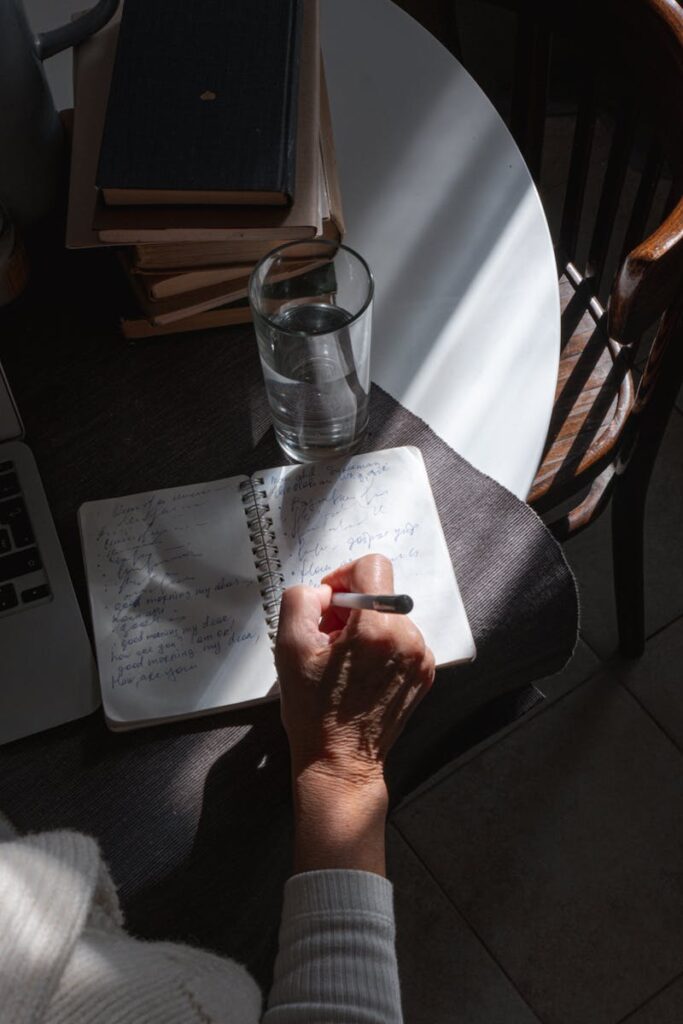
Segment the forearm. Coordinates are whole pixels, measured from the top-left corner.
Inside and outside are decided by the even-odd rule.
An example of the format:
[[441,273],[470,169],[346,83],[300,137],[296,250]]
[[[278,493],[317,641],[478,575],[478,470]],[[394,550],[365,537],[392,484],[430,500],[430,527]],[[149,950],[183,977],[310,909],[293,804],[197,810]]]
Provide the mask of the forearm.
[[385,877],[385,834],[387,791],[381,774],[351,782],[315,767],[293,768],[295,823],[295,873],[286,886],[275,975],[263,1024],[400,1024],[402,1019],[396,954],[392,887]]
[[372,872],[385,876],[385,829],[388,800],[384,779],[379,777],[352,784],[312,768],[293,773],[293,788],[295,823],[294,873],[316,870],[333,869],[348,869]]

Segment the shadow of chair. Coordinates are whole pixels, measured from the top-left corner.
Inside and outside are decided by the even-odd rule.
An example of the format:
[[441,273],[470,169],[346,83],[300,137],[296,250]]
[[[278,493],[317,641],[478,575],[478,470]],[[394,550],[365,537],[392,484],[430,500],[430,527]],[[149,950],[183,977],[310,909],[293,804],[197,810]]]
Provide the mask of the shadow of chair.
[[458,58],[462,59],[461,49],[457,18],[457,5],[451,0],[395,0],[398,6],[404,10],[432,34]]
[[[621,654],[635,658],[644,649],[643,531],[648,484],[661,441],[683,379],[683,9],[677,0],[576,0],[570,5],[532,0],[494,0],[481,6],[513,21],[508,95],[495,97],[537,183],[541,180],[549,118],[561,111],[574,123],[562,212],[556,244],[562,316],[561,356],[555,402],[544,453],[528,498],[560,541],[592,524],[611,500],[614,581]],[[468,38],[461,32],[463,63],[468,67]],[[645,366],[638,386],[634,383],[645,352]]]

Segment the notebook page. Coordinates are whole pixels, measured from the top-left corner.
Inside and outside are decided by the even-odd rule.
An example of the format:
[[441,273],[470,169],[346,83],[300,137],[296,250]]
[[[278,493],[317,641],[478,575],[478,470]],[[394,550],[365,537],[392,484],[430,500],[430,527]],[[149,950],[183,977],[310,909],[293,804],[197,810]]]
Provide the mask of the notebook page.
[[413,621],[420,627],[439,664],[468,660],[475,656],[474,644],[421,454],[418,448],[406,447],[376,452],[327,463],[283,467],[258,474],[263,478],[286,587],[297,584],[318,585],[324,574],[367,553],[381,553],[392,559],[396,592],[409,594],[414,600]]
[[265,696],[276,679],[240,489],[243,477],[84,504],[79,514],[104,708],[111,725],[184,716]]

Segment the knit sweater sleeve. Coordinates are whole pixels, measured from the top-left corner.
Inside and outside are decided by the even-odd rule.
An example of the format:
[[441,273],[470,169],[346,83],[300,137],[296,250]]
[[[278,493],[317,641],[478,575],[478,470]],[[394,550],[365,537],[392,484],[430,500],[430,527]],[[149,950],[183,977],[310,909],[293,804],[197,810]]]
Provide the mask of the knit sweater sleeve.
[[392,885],[385,879],[369,872],[347,870],[326,870],[303,873],[290,878],[286,885],[280,932],[280,943],[268,1006],[261,1024],[401,1024],[402,1019],[396,951]]

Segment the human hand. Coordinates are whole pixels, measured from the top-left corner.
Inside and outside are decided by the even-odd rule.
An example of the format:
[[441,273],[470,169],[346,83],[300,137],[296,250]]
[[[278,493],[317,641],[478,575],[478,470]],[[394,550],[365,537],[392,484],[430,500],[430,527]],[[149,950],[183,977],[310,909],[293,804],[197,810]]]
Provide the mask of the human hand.
[[296,823],[295,866],[298,871],[320,868],[355,868],[384,874],[384,825],[388,799],[383,774],[385,758],[407,719],[434,681],[434,659],[417,627],[407,617],[367,611],[350,611],[330,606],[333,591],[377,593],[393,593],[393,569],[385,557],[370,554],[330,574],[319,588],[294,587],[283,593],[275,657],[281,689],[282,718],[290,743]]
[[405,725],[407,718],[432,684],[434,676],[434,660],[419,630],[407,617],[367,611],[351,611],[330,606],[332,591],[393,593],[393,570],[389,559],[379,555],[368,555],[328,575],[320,588],[296,587],[286,590],[282,599],[275,657],[282,694],[282,719],[289,738],[294,772],[313,766],[342,780],[362,783],[382,776],[386,755]]

